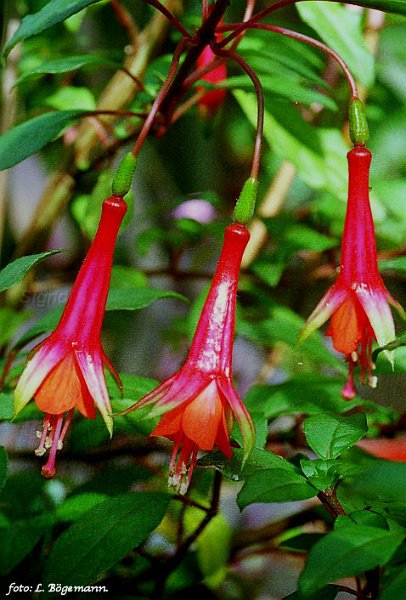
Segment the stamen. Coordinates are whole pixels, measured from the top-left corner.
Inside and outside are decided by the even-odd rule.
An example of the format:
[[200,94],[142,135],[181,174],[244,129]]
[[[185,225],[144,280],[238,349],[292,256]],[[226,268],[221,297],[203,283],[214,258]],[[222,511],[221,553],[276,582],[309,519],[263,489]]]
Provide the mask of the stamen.
[[37,431],[36,434],[37,438],[40,438],[40,443],[38,447],[35,451],[36,456],[42,456],[45,454],[47,447],[47,435],[50,428],[50,415],[46,414],[43,421],[43,425],[42,432]]
[[369,378],[369,382],[368,382],[370,387],[374,389],[377,387],[378,379],[379,378],[375,375],[376,376],[370,376]]
[[190,482],[197,457],[198,449],[197,445],[191,440],[185,436],[180,435],[175,441],[174,447],[172,453],[170,465],[169,469],[168,486],[172,488],[178,493],[183,495],[187,492]]

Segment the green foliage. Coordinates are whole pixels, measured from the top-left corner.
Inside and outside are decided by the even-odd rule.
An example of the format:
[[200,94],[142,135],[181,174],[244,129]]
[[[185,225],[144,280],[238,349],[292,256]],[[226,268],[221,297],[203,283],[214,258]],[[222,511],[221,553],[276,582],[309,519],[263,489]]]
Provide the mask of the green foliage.
[[9,574],[16,565],[29,554],[38,542],[51,527],[53,523],[53,519],[49,515],[44,515],[25,519],[11,523],[6,527],[1,527],[0,531],[2,542],[0,550],[0,575],[4,577]]
[[58,23],[62,22],[69,17],[75,14],[86,7],[101,1],[99,0],[51,0],[39,11],[32,15],[27,15],[23,20],[20,26],[5,47],[3,52],[6,56],[17,43],[40,33]]
[[8,457],[5,448],[1,447],[0,447],[0,492],[3,487],[6,481],[8,468]]
[[153,493],[128,493],[99,503],[84,514],[59,537],[51,552],[44,576],[45,584],[57,581],[64,585],[82,585],[95,581],[101,573],[109,569],[136,547],[159,525],[167,509],[170,498],[168,495]]
[[107,59],[107,58],[93,54],[91,55],[80,55],[57,59],[44,61],[37,66],[24,73],[18,78],[14,84],[16,86],[33,77],[48,74],[68,73],[79,69],[85,66],[105,66],[116,69],[120,68],[120,64]]
[[329,414],[318,414],[306,419],[304,425],[304,431],[309,445],[312,449],[319,457],[327,460],[337,458],[344,451],[351,447],[367,433],[367,426],[366,419],[364,414],[355,414],[347,416],[341,416]]
[[[346,586],[371,600],[401,600],[406,584],[404,419],[406,358],[403,314],[395,316],[396,336],[384,349],[372,344],[377,389],[367,387],[355,366],[356,397],[349,402],[340,396],[349,367],[321,330],[297,344],[305,320],[336,277],[347,198],[347,153],[352,142],[366,143],[365,118],[370,128],[368,146],[374,154],[370,182],[380,270],[386,287],[405,306],[406,166],[405,0],[349,0],[363,11],[329,1],[292,3],[261,21],[313,37],[338,52],[360,84],[366,114],[353,102],[342,69],[321,50],[274,32],[251,28],[234,40],[234,51],[256,72],[264,92],[265,116],[262,154],[257,184],[250,179],[259,102],[250,77],[232,57],[222,56],[228,74],[217,83],[196,72],[196,33],[202,25],[201,2],[163,3],[174,16],[169,19],[150,2],[86,0],[33,0],[16,3],[5,12],[4,70],[1,103],[5,131],[0,137],[0,169],[7,169],[7,207],[1,209],[0,339],[0,577],[6,581],[69,585],[104,584],[117,600],[157,598],[176,600],[195,598],[285,598],[291,600],[334,600]],[[57,477],[47,482],[39,473],[47,458],[33,455],[44,414],[33,401],[14,419],[14,390],[33,345],[56,327],[80,264],[98,227],[102,203],[110,194],[126,195],[128,209],[118,238],[101,340],[107,355],[120,372],[122,390],[107,367],[105,374],[114,420],[114,437],[110,440],[100,414],[91,420],[75,409],[62,449],[57,454]],[[233,455],[228,460],[218,431],[213,450],[199,453],[187,496],[166,494],[166,478],[174,482],[174,463],[188,460],[195,448],[185,438],[177,448],[179,414],[166,416],[167,439],[152,434],[160,419],[150,417],[151,406],[125,412],[178,369],[188,352],[220,251],[225,226],[232,218],[249,223],[256,195],[257,205],[238,286],[233,381],[255,425],[257,446],[243,464],[243,439],[221,391]],[[217,0],[227,28],[243,17],[246,2]],[[156,99],[163,101],[135,160],[133,148]],[[225,102],[214,112],[202,110],[201,94],[224,90]],[[171,62],[182,33],[176,19],[191,33],[178,64]],[[376,457],[357,446],[364,436],[377,436]],[[394,444],[394,460],[380,458],[380,439]],[[172,64],[178,71],[166,97],[159,96]],[[395,372],[380,355],[383,350],[395,351]],[[62,245],[70,250],[39,265]],[[71,397],[65,381],[59,386],[62,399]],[[208,427],[199,413],[192,427]],[[233,218],[233,207],[241,188],[242,195]],[[367,9],[386,10],[385,19]],[[189,390],[177,389],[175,401]]]
[[393,532],[373,527],[365,526],[354,523],[347,517],[341,517],[336,521],[335,530],[327,534],[311,548],[308,560],[299,580],[299,590],[305,594],[312,593],[321,588],[326,584],[342,577],[348,577],[364,571],[369,571],[375,567],[383,565],[388,562],[404,539],[402,533]]
[[43,252],[38,254],[22,257],[8,264],[5,268],[0,271],[0,291],[3,291],[19,283],[31,268],[49,256],[56,254],[62,251],[58,250],[58,251]]
[[362,20],[359,14],[349,11],[343,6],[320,1],[299,3],[297,7],[302,20],[319,34],[322,40],[340,55],[356,78],[368,87],[372,84],[374,76],[374,60],[372,55],[364,45],[362,29]]
[[278,468],[264,469],[253,473],[247,480],[238,496],[238,504],[241,509],[252,503],[265,502],[281,502],[301,500],[314,497],[315,493],[315,489],[307,483],[305,478],[294,468],[289,468],[290,463],[286,463],[283,468]]
[[17,164],[40,150],[47,144],[52,141],[61,133],[63,129],[72,124],[88,112],[84,110],[62,110],[44,114],[26,121],[3,134],[0,138],[0,170],[7,169]]

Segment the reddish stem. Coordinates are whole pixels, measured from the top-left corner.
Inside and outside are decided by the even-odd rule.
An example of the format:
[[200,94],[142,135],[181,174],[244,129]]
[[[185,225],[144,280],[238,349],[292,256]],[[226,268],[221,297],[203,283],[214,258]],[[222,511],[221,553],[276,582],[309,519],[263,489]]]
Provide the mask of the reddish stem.
[[255,141],[253,158],[250,177],[253,179],[257,180],[259,171],[262,148],[262,143],[264,120],[264,96],[262,86],[259,78],[256,73],[243,58],[232,50],[220,50],[217,46],[213,46],[213,52],[217,55],[232,59],[237,62],[250,78],[254,86],[257,99],[257,104],[258,108],[257,113],[257,127]]
[[145,3],[155,8],[165,16],[173,26],[177,28],[184,37],[190,39],[192,36],[184,27],[178,19],[158,0],[141,0]]
[[177,72],[179,64],[179,60],[188,41],[184,37],[176,47],[167,77],[160,91],[153,104],[149,114],[144,123],[132,152],[134,156],[137,156],[151,128],[162,103],[165,98]]
[[127,31],[129,39],[132,45],[135,46],[137,38],[138,32],[127,9],[122,6],[119,0],[110,0],[111,6],[121,26]]
[[[255,23],[247,28],[249,29],[259,29],[269,31],[289,37],[317,48],[324,52],[336,61],[341,68],[346,78],[351,91],[352,99],[358,98],[358,92],[355,80],[349,68],[342,58],[327,45],[311,37],[289,29],[268,24],[261,24]],[[235,24],[230,24],[220,29],[225,30],[230,30],[240,25]]]
[[[252,16],[255,7],[256,1],[257,0],[247,0],[247,2],[242,21],[245,22],[249,21]],[[241,33],[234,41],[230,49],[234,51],[237,47],[245,32],[241,32]]]

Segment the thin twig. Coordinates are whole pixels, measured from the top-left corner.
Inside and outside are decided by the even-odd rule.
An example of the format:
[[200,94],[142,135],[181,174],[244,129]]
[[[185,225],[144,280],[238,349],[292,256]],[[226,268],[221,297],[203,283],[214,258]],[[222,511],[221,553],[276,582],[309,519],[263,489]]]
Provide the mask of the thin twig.
[[179,546],[175,554],[168,559],[160,568],[156,576],[156,586],[151,600],[157,600],[161,599],[165,586],[166,581],[170,575],[178,566],[182,561],[190,548],[214,517],[217,515],[219,506],[222,478],[220,471],[215,471],[214,478],[212,496],[210,506],[204,518],[191,535],[186,538]]
[[142,0],[144,3],[148,4],[156,9],[162,13],[169,21],[174,27],[178,29],[183,36],[190,39],[192,37],[190,33],[186,30],[180,21],[158,0]]
[[[358,94],[357,85],[353,76],[349,68],[343,59],[327,45],[316,39],[311,37],[289,29],[268,24],[255,23],[247,29],[257,29],[264,30],[283,35],[317,48],[325,53],[338,63],[344,74],[347,80],[351,93],[353,99],[358,98]],[[230,24],[222,28],[224,31],[232,29],[234,27],[238,27],[238,24]]]
[[264,119],[264,94],[260,80],[257,74],[239,54],[231,50],[219,50],[215,44],[213,47],[213,52],[217,55],[232,59],[237,62],[250,78],[254,86],[257,99],[257,125],[254,149],[251,171],[250,178],[257,180],[259,171],[261,157]]
[[176,47],[167,77],[161,89],[152,106],[149,114],[142,128],[132,151],[133,155],[137,156],[153,124],[158,111],[159,111],[161,105],[167,94],[177,72],[180,58],[184,50],[187,43],[187,40],[183,38]]

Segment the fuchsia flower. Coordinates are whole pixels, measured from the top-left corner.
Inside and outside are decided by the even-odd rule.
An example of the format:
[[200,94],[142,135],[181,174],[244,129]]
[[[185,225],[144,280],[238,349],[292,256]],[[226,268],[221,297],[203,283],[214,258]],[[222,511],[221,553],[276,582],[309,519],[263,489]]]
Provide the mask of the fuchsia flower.
[[96,235],[76,279],[66,306],[58,325],[51,335],[39,344],[34,355],[29,361],[20,378],[15,391],[15,412],[19,413],[33,397],[39,409],[45,413],[40,444],[35,454],[41,456],[50,448],[48,463],[41,470],[46,479],[54,476],[56,451],[60,449],[75,408],[86,418],[95,418],[95,405],[100,412],[111,436],[113,425],[110,402],[106,386],[103,365],[108,367],[121,386],[119,378],[101,346],[100,335],[109,286],[115,243],[127,206],[122,197],[117,195],[109,198],[103,202],[102,214]]
[[226,228],[223,247],[216,271],[200,317],[189,354],[182,368],[125,412],[154,404],[150,417],[165,413],[151,435],[166,437],[174,442],[169,471],[169,484],[183,495],[188,488],[199,449],[209,451],[216,445],[228,459],[232,454],[229,438],[235,415],[244,440],[244,461],[253,447],[255,439],[254,427],[250,416],[232,384],[232,356],[235,322],[236,296],[241,259],[250,236],[245,226],[234,223]]
[[[349,169],[349,185],[347,209],[343,233],[340,270],[337,280],[328,290],[309,317],[301,333],[302,341],[331,317],[326,334],[332,337],[334,348],[344,354],[349,366],[349,377],[342,391],[343,398],[350,399],[355,396],[353,373],[356,365],[360,365],[362,382],[367,377],[369,385],[376,385],[376,378],[372,377],[372,343],[376,340],[381,347],[394,340],[395,334],[393,318],[388,302],[394,306],[403,316],[403,309],[387,290],[378,271],[375,235],[369,199],[369,171],[372,155],[364,146],[356,146],[347,154]],[[387,352],[388,359],[392,362],[391,353]]]

